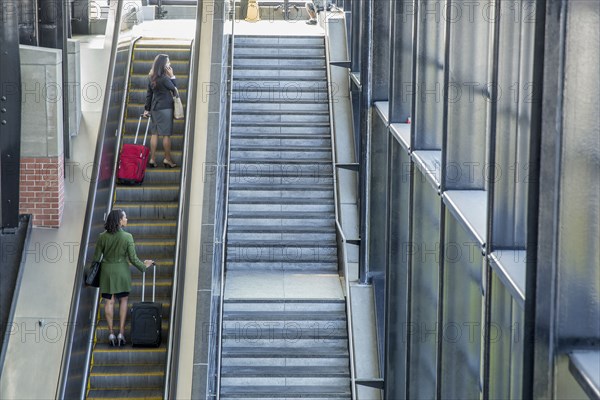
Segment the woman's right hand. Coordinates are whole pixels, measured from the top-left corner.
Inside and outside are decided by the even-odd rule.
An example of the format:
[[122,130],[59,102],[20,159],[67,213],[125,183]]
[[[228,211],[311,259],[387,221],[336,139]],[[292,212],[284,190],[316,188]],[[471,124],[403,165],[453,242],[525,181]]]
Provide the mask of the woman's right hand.
[[144,264],[147,268],[151,267],[154,263],[154,260],[144,260]]
[[143,117],[146,118],[150,116],[150,112],[146,110],[145,110],[143,114]]

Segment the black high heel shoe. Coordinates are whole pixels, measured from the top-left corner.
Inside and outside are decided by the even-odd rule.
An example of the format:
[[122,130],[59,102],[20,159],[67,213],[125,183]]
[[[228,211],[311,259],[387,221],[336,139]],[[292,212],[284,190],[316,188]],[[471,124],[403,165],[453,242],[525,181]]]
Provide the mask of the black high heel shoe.
[[165,158],[163,161],[163,165],[167,168],[175,168],[177,165],[173,162],[168,162]]
[[155,161],[149,161],[148,164],[150,167],[155,168],[157,167],[157,165]]

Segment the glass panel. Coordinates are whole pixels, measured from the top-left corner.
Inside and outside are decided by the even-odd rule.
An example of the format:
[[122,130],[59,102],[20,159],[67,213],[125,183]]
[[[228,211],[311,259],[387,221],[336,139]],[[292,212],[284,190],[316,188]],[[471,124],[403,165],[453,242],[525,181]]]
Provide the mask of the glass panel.
[[387,285],[387,314],[386,335],[387,349],[385,353],[387,358],[386,364],[386,397],[390,399],[401,399],[406,398],[406,360],[407,348],[406,331],[408,319],[407,311],[408,297],[408,278],[409,270],[407,248],[406,244],[409,240],[409,195],[410,161],[408,155],[397,140],[390,138],[390,175],[389,198],[390,205],[389,214],[389,251]]
[[482,328],[482,273],[483,259],[479,243],[463,227],[450,212],[446,210],[444,258],[443,306],[442,347],[442,365],[441,388],[444,398],[453,399],[477,399],[480,395],[479,381]]
[[413,204],[413,237],[408,250],[412,260],[412,270],[410,308],[411,315],[408,328],[410,351],[409,389],[408,398],[413,399],[431,399],[435,397],[436,389],[438,334],[439,276],[439,249],[441,206],[440,198],[420,170],[415,168],[413,173],[414,181]]

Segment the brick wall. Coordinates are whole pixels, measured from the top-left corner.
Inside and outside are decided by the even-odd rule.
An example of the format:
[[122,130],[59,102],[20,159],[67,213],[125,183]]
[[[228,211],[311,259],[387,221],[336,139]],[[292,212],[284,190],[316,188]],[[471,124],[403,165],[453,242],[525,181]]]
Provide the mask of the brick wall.
[[22,214],[32,214],[33,218],[33,226],[59,228],[64,209],[64,191],[65,187],[64,182],[64,171],[63,156],[57,157],[21,157],[20,184],[20,208],[19,212]]

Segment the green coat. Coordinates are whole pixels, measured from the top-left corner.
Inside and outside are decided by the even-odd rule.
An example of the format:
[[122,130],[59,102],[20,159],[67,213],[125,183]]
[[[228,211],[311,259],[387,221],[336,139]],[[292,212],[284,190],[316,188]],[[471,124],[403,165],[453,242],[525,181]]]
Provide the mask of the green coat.
[[106,231],[100,234],[95,246],[94,261],[100,260],[100,256],[103,255],[100,272],[100,292],[110,294],[129,292],[131,291],[131,273],[129,267],[129,262],[134,265],[137,269],[143,272],[147,269],[143,262],[136,256],[135,246],[132,235],[120,229],[112,234]]

